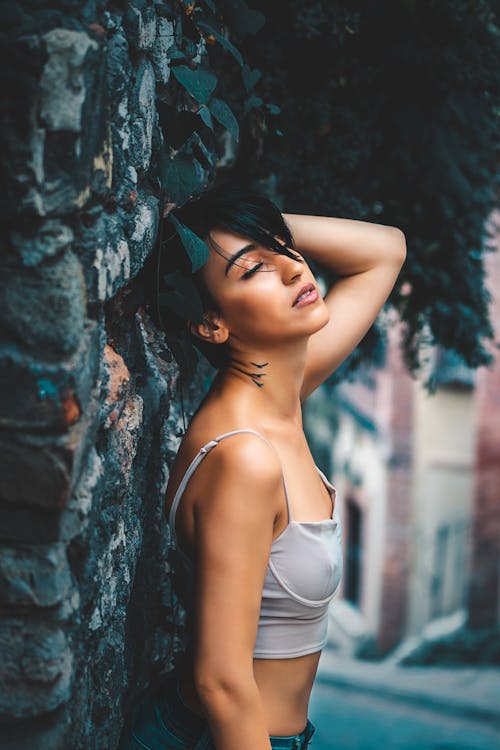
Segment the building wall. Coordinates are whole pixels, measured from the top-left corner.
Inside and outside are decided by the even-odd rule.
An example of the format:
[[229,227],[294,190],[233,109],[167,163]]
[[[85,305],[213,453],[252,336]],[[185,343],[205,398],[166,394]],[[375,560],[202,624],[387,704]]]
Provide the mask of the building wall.
[[[366,626],[371,633],[377,633],[380,626],[380,600],[382,584],[387,497],[386,472],[380,454],[380,446],[374,434],[361,429],[354,416],[346,412],[341,415],[335,439],[334,453],[336,470],[333,476],[338,492],[339,502],[343,520],[343,542],[344,556],[348,551],[349,527],[348,503],[352,502],[360,509],[362,521],[362,546],[359,606],[365,619]],[[346,565],[338,596],[345,596],[348,573]]]
[[[362,510],[362,587],[358,605],[367,631],[375,638],[380,653],[386,653],[406,635],[419,635],[430,621],[458,612],[467,613],[470,628],[497,628],[500,623],[500,355],[500,211],[495,210],[488,224],[493,252],[486,257],[488,284],[492,297],[490,316],[497,336],[491,347],[493,363],[473,373],[462,365],[436,357],[429,366],[435,368],[437,390],[430,396],[419,379],[409,379],[399,354],[397,326],[390,326],[387,363],[380,371],[336,388],[338,429],[332,437],[333,479],[341,489],[343,508],[349,498]],[[347,517],[344,530],[344,554],[349,556],[349,521]]]
[[386,443],[385,463],[387,487],[384,546],[384,562],[382,574],[382,589],[380,603],[380,624],[377,634],[378,651],[383,654],[395,647],[404,635],[406,623],[406,593],[409,581],[411,540],[412,534],[410,492],[412,477],[412,460],[413,438],[412,432],[414,383],[403,363],[400,350],[400,328],[396,323],[389,328],[388,339],[387,363],[385,368],[377,374],[377,390],[379,394],[378,420]]
[[367,635],[372,635],[379,653],[388,652],[400,639],[405,631],[407,581],[409,572],[410,528],[409,522],[411,511],[410,497],[411,463],[412,378],[405,372],[399,351],[399,330],[391,321],[386,367],[359,381],[338,386],[335,395],[338,404],[337,427],[333,440],[333,480],[339,488],[343,515],[343,547],[346,566],[340,595],[352,599],[349,583],[352,533],[350,503],[361,513],[360,591],[358,600],[354,602],[359,608]]
[[[400,353],[398,325],[392,325],[390,329],[386,366],[362,381],[340,385],[336,390],[338,401],[338,427],[333,438],[334,480],[341,489],[344,517],[344,555],[349,558],[349,515],[346,511],[347,500],[354,502],[362,513],[361,590],[358,605],[367,632],[374,638],[379,654],[387,653],[408,635],[421,633],[428,621],[466,608],[470,567],[476,423],[474,392],[470,386],[441,386],[430,396],[419,381],[406,374]],[[345,580],[341,595],[346,596]]]
[[469,624],[476,628],[498,627],[500,623],[500,351],[498,347],[500,334],[500,209],[493,212],[488,227],[492,236],[490,243],[494,251],[487,258],[488,286],[492,296],[490,315],[494,325],[496,346],[491,347],[493,362],[492,368],[482,368],[478,371],[475,407],[477,426],[477,449],[475,458],[473,550],[469,603]]
[[420,384],[415,384],[414,439],[412,493],[412,567],[408,599],[407,633],[418,634],[430,619],[449,614],[466,606],[467,587],[469,574],[470,538],[472,507],[472,491],[475,439],[474,398],[471,388],[440,388],[434,395],[429,395]]

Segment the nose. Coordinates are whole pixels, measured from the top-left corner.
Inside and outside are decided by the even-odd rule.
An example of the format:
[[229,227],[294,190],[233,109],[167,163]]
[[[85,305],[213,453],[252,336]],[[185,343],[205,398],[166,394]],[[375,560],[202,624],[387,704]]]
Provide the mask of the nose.
[[304,261],[295,259],[288,256],[282,256],[283,260],[282,265],[282,276],[286,284],[292,283],[303,274],[305,265]]

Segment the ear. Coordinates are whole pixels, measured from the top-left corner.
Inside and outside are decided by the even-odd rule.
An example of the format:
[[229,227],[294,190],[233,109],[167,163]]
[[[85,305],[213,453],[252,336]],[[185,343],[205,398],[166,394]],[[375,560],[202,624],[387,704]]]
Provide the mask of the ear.
[[229,336],[229,331],[218,314],[213,311],[204,312],[204,323],[194,323],[191,321],[188,322],[188,327],[191,333],[202,340],[208,343],[221,344],[226,342]]

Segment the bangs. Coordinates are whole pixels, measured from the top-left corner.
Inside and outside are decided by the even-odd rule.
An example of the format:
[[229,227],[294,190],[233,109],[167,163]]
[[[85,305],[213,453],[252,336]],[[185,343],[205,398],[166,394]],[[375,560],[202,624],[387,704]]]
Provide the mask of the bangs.
[[[209,235],[211,230],[217,228],[226,230],[249,239],[277,253],[296,259],[297,255],[293,251],[294,243],[292,234],[277,206],[268,198],[250,189],[234,185],[222,185],[209,189],[174,211],[175,215],[193,231],[210,244],[217,253],[222,254],[222,249]],[[277,238],[281,239],[282,245]]]
[[[296,260],[301,260],[300,256],[289,248],[276,241],[274,236],[272,237],[273,245],[267,244],[247,234],[244,238],[252,239],[258,244],[272,252],[290,257]],[[211,248],[222,257],[229,261],[230,257],[225,254],[224,250],[214,238],[209,234],[205,239]],[[235,266],[247,267],[241,263],[241,259],[238,259],[232,263]],[[238,234],[242,234],[239,231]]]

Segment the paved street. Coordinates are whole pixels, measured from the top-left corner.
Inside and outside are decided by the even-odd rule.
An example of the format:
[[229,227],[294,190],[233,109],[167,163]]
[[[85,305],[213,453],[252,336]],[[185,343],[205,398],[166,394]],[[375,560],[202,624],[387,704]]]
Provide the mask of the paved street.
[[467,718],[445,712],[420,707],[416,704],[379,696],[375,694],[358,693],[350,688],[333,686],[319,680],[314,686],[310,706],[310,717],[317,728],[311,744],[311,750],[496,750],[500,747],[500,729],[483,720]]

